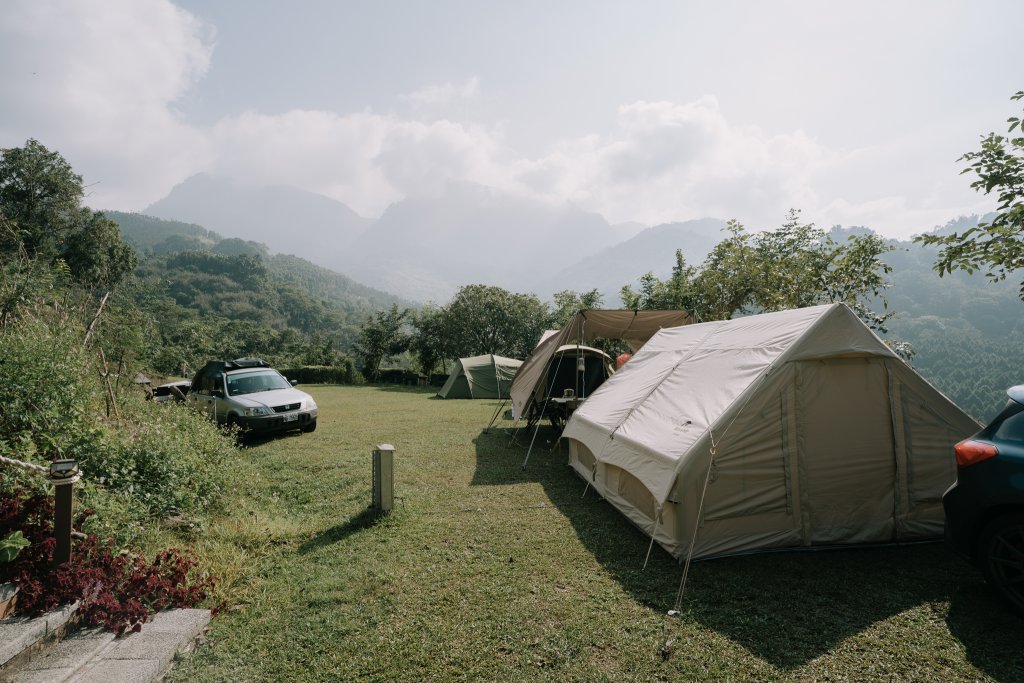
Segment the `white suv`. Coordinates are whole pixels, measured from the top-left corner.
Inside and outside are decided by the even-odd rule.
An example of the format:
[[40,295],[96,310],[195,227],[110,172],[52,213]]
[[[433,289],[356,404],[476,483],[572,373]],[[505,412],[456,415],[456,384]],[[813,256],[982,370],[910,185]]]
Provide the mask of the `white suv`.
[[186,400],[197,409],[207,414],[219,424],[231,424],[239,426],[243,432],[256,435],[293,430],[312,432],[317,428],[318,406],[309,394],[294,388],[296,382],[288,380],[262,360],[251,358],[243,358],[232,361],[209,361],[195,374]]

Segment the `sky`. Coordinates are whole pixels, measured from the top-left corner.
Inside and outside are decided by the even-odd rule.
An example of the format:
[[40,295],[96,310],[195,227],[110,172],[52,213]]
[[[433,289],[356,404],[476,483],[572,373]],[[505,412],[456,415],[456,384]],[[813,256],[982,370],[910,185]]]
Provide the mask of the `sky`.
[[0,17],[0,148],[22,146],[30,137],[61,153],[84,178],[87,204],[96,209],[140,211],[194,173],[206,172],[249,185],[289,185],[331,196],[371,219],[402,198],[439,196],[452,181],[476,183],[522,197],[599,212],[612,223],[635,221],[649,225],[705,217],[737,219],[753,230],[777,227],[791,207],[821,227],[863,225],[902,239],[960,216],[993,209],[993,199],[973,191],[958,159],[990,131],[1005,132],[1007,117],[1021,112],[1010,96],[1024,87],[1018,54],[1024,4],[1014,0],[692,2],[573,0],[292,1],[226,0],[4,0]]

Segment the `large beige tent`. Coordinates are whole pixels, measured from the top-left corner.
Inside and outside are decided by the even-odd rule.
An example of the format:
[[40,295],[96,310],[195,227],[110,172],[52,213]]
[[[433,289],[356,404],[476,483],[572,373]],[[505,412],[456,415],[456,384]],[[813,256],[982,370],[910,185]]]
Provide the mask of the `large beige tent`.
[[692,557],[710,557],[772,548],[882,542],[938,536],[942,531],[941,495],[956,477],[952,445],[977,430],[978,424],[904,363],[845,305],[835,304],[662,330],[575,412],[562,434],[570,441],[570,465],[613,505],[677,558],[686,557],[693,539]]
[[436,396],[443,398],[494,399],[501,398],[508,398],[512,381],[523,361],[489,354],[458,359],[446,382]]
[[568,344],[584,344],[600,338],[623,339],[635,351],[660,329],[688,324],[694,321],[687,311],[649,311],[589,309],[578,311],[566,325],[555,333],[545,332],[538,344],[520,368],[512,384],[511,397],[514,415],[519,419],[526,415],[537,387],[548,372],[548,367],[557,350]]

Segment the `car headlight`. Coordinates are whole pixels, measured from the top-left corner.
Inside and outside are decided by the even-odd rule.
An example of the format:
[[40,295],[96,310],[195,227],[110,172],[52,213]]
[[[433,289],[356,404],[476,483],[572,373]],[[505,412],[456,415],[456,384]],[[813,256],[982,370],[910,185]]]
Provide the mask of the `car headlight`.
[[310,398],[303,401],[303,410],[313,410],[317,409],[317,405],[314,400]]
[[268,407],[254,407],[244,409],[243,414],[246,416],[261,416],[270,415],[274,412]]

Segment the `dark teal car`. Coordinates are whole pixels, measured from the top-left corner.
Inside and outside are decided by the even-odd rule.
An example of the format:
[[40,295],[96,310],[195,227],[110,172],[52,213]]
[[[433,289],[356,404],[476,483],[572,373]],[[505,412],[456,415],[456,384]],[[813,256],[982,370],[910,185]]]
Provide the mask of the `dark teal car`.
[[1024,615],[1024,384],[1008,389],[1009,402],[989,425],[970,438],[957,444],[954,449],[958,468],[957,481],[943,496],[946,541],[953,550],[979,567],[992,587],[1005,598],[1013,610]]

